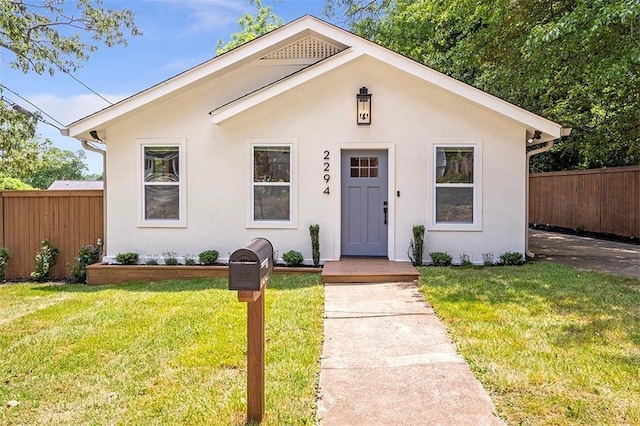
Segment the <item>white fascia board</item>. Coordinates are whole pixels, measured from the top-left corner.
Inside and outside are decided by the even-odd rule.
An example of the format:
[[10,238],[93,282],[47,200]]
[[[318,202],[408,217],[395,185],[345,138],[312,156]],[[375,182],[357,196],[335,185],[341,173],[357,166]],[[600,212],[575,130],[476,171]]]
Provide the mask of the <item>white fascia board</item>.
[[106,123],[125,116],[139,108],[150,106],[164,97],[198,82],[205,78],[213,78],[216,74],[228,72],[258,58],[267,51],[273,49],[276,45],[287,42],[301,35],[311,34],[310,27],[317,28],[323,36],[327,37],[322,31],[333,27],[311,16],[306,16],[243,45],[224,54],[213,58],[182,73],[93,114],[67,125],[68,136],[77,137],[86,134],[91,130],[104,128]]
[[213,123],[218,125],[227,120],[261,103],[301,85],[334,69],[338,68],[363,56],[363,54],[350,49],[347,49],[305,70],[301,71],[274,84],[254,92],[212,111],[210,114]]

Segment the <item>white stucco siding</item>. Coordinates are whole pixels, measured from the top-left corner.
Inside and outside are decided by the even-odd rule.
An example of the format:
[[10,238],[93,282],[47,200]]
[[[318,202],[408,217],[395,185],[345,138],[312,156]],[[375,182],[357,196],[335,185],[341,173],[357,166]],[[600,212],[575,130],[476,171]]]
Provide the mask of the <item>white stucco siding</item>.
[[[253,237],[262,236],[270,239],[279,254],[292,249],[301,251],[307,259],[311,258],[309,224],[320,224],[322,259],[339,259],[340,211],[340,189],[339,174],[341,149],[380,148],[390,150],[390,235],[389,250],[392,260],[405,260],[413,224],[424,224],[427,228],[426,251],[448,251],[456,261],[463,250],[480,263],[482,253],[492,252],[497,256],[504,251],[524,251],[525,201],[525,128],[373,59],[362,59],[332,71],[227,120],[218,126],[211,123],[208,113],[230,94],[231,77],[205,84],[107,129],[108,222],[108,257],[129,250],[145,255],[170,251],[195,254],[210,248],[219,250],[222,259]],[[482,209],[480,229],[472,231],[441,231],[432,229],[433,178],[434,144],[446,140],[474,142],[480,147],[482,166]],[[139,138],[181,138],[186,140],[186,170],[181,171],[187,181],[186,228],[142,228],[138,226],[139,180]],[[251,143],[262,140],[269,142],[284,141],[294,146],[297,221],[294,228],[283,229],[252,228],[248,222],[251,196]],[[356,126],[355,96],[360,86],[367,86],[373,95],[372,126]],[[330,152],[330,195],[324,194],[324,150]]]

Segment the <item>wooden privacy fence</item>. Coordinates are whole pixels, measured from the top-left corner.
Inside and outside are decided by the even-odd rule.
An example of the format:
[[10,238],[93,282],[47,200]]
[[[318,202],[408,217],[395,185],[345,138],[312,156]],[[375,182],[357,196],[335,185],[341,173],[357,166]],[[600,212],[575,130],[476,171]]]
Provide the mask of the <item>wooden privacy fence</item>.
[[59,191],[8,191],[0,192],[0,246],[6,246],[11,254],[6,273],[5,279],[28,278],[33,270],[35,254],[40,250],[40,241],[48,239],[52,246],[58,247],[59,253],[55,266],[49,275],[53,278],[68,277],[76,255],[79,249],[89,244],[95,245],[98,239],[103,239],[103,190],[61,190]]
[[619,236],[640,238],[640,166],[532,174],[529,178],[529,223],[543,224],[572,229],[579,229],[592,232],[614,234]]

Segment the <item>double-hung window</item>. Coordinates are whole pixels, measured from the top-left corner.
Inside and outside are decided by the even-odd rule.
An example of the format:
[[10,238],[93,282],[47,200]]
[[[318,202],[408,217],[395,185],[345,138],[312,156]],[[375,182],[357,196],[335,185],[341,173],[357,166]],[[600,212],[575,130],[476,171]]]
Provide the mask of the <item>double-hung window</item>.
[[293,202],[294,198],[292,157],[292,144],[253,144],[252,149],[252,177],[251,224],[257,226],[292,226],[294,219]]
[[435,173],[434,180],[435,184],[434,193],[434,227],[444,229],[479,229],[480,225],[479,181],[478,158],[478,147],[474,145],[436,145],[434,158],[435,162],[434,167]]
[[149,140],[140,142],[141,164],[141,181],[140,226],[186,226],[185,209],[184,162],[184,142],[177,140]]

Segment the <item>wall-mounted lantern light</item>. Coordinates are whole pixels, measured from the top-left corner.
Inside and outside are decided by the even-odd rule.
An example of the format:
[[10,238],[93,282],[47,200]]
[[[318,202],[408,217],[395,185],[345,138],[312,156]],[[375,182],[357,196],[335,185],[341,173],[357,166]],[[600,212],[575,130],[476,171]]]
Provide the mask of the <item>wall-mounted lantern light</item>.
[[368,89],[365,87],[361,87],[357,96],[357,125],[371,125],[371,100],[372,94],[368,94]]

